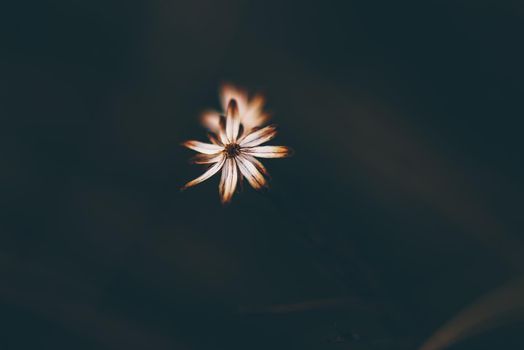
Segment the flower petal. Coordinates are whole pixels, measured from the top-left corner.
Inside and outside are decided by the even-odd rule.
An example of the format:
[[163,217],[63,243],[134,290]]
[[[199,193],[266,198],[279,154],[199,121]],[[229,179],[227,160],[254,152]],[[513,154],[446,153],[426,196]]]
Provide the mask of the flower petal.
[[275,125],[270,125],[249,134],[239,142],[241,147],[252,147],[257,146],[270,140],[274,138],[277,133]]
[[265,123],[269,118],[269,114],[263,112],[263,108],[265,101],[264,97],[260,95],[256,95],[249,102],[246,107],[245,112],[241,110],[241,122],[244,126],[246,130],[250,130],[254,128],[259,127]]
[[214,154],[210,155],[206,154],[196,154],[196,155],[192,157],[191,162],[195,164],[210,164],[215,163],[221,161],[223,157],[223,153],[217,153],[219,154]]
[[240,124],[240,117],[238,107],[236,100],[231,99],[228,105],[226,117],[226,135],[230,142],[236,142],[239,130]]
[[248,154],[243,152],[242,155],[242,157],[246,159],[254,165],[260,173],[261,172],[264,176],[269,177],[271,177],[270,176],[266,168],[265,167],[259,160],[252,156]]
[[223,155],[220,155],[222,159],[209,168],[207,171],[200,176],[184,185],[181,190],[184,190],[188,188],[196,185],[208,179],[215,174],[221,169],[224,164],[225,158]]
[[235,160],[231,158],[227,158],[225,162],[219,187],[219,193],[223,204],[229,203],[231,200],[237,185],[238,175],[237,166]]
[[242,149],[242,152],[244,152],[255,157],[264,158],[282,158],[290,156],[292,154],[292,150],[288,147],[284,146],[260,146],[256,147]]
[[263,112],[263,108],[265,101],[264,97],[261,95],[255,95],[252,99],[248,99],[248,96],[247,92],[232,85],[224,84],[220,90],[220,97],[223,110],[227,110],[228,104],[233,99],[237,101],[241,123],[244,127],[244,129],[248,131],[256,127],[259,127],[265,123],[269,118],[269,114]]
[[204,154],[215,154],[221,152],[223,149],[223,147],[218,145],[206,143],[198,141],[191,140],[183,143],[182,145],[188,148]]
[[236,158],[238,167],[240,171],[254,189],[258,190],[267,185],[267,182],[263,175],[259,172],[255,165],[241,155]]
[[246,112],[248,103],[248,97],[246,92],[232,85],[228,84],[224,84],[220,90],[220,98],[222,107],[224,111],[226,111],[230,102],[233,98],[237,102],[239,113],[242,116]]
[[218,135],[221,142],[225,145],[229,143],[229,141],[226,134],[226,119],[224,116],[220,116],[219,123],[219,130]]
[[220,126],[220,116],[221,116],[219,112],[211,110],[209,110],[202,113],[200,118],[202,125],[212,132],[218,134]]

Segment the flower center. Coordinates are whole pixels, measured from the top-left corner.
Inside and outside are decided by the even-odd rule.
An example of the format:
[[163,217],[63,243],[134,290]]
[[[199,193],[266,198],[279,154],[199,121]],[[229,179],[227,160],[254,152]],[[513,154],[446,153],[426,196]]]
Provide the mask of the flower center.
[[233,158],[239,155],[240,153],[240,147],[238,144],[234,143],[229,143],[231,144],[226,145],[224,151],[226,155],[227,158]]

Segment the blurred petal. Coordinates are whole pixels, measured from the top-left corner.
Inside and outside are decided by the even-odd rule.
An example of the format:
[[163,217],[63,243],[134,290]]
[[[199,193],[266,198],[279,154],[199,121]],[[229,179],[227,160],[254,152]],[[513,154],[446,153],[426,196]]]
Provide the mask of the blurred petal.
[[217,153],[219,154],[214,154],[210,155],[206,154],[196,154],[191,160],[192,163],[197,164],[210,164],[215,163],[221,161],[223,157],[223,153]]
[[200,176],[184,185],[181,190],[183,190],[196,185],[206,180],[218,172],[222,167],[224,163],[225,157],[222,155],[220,155],[222,159],[218,162],[212,166],[204,173]]
[[210,131],[217,134],[219,133],[220,123],[220,113],[216,111],[209,110],[202,113],[201,117],[201,121],[202,125],[208,129]]
[[276,136],[277,132],[276,130],[276,126],[271,125],[253,132],[247,135],[240,143],[241,147],[250,147],[257,146],[268,141],[272,139]]
[[224,84],[220,90],[220,98],[222,107],[224,111],[226,111],[230,102],[233,98],[237,102],[239,113],[241,116],[245,113],[247,109],[248,97],[246,92],[229,84]]
[[238,168],[242,174],[247,180],[253,188],[257,190],[263,187],[267,184],[266,180],[262,174],[258,171],[255,165],[248,160],[242,156],[238,156],[237,159]]
[[240,119],[238,107],[236,100],[231,99],[228,105],[226,117],[226,134],[228,139],[232,142],[236,142],[239,130],[240,124]]
[[239,109],[240,121],[246,130],[250,130],[254,128],[259,127],[265,123],[269,118],[269,114],[263,112],[263,107],[266,100],[260,95],[256,95],[250,100],[247,93],[243,90],[228,84],[226,84],[221,87],[220,93],[222,108],[226,110],[229,104],[232,99],[236,100]]
[[292,154],[292,150],[285,146],[257,146],[259,147],[246,148],[241,150],[244,152],[255,157],[266,158],[282,158],[290,156]]
[[236,188],[238,177],[237,166],[235,160],[231,158],[227,158],[225,162],[219,187],[219,191],[222,203],[225,204],[230,202]]
[[263,107],[266,100],[260,95],[256,95],[247,105],[245,112],[241,114],[241,123],[245,126],[246,130],[250,130],[254,128],[259,127],[265,123],[269,119],[269,115],[263,112]]
[[218,145],[206,143],[198,141],[191,140],[183,143],[182,145],[186,147],[201,153],[208,154],[215,154],[221,152],[223,149],[223,147]]

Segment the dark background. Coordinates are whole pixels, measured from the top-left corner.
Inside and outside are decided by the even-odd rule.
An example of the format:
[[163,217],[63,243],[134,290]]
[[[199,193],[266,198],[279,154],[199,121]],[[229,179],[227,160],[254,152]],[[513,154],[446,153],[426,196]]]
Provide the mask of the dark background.
[[[416,349],[440,327],[478,299],[519,277],[524,270],[524,241],[522,237],[522,81],[524,5],[519,1],[256,1],[226,0],[62,1],[6,2],[0,8],[1,47],[0,64],[0,205],[0,349]],[[186,139],[206,139],[197,117],[204,108],[218,108],[218,88],[224,80],[265,94],[281,133],[274,143],[292,146],[297,154],[291,159],[264,161],[273,176],[271,192],[260,195],[246,185],[229,207],[220,206],[216,178],[182,193],[178,189],[203,170],[186,162],[191,153],[178,145]],[[459,341],[451,349],[524,348],[522,316]]]

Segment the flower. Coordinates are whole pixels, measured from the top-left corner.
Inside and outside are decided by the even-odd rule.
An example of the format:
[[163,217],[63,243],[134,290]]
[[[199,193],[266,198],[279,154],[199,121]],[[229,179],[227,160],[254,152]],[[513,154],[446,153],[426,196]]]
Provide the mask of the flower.
[[208,179],[222,170],[219,191],[221,202],[225,204],[230,202],[238,184],[244,176],[248,182],[254,189],[259,190],[267,186],[268,173],[265,167],[257,158],[284,158],[291,154],[290,148],[283,146],[260,146],[275,137],[277,133],[275,125],[259,127],[268,117],[262,110],[263,100],[257,96],[254,102],[247,99],[246,94],[239,90],[228,88],[222,90],[223,103],[226,107],[226,117],[209,111],[203,121],[211,132],[208,136],[211,144],[193,140],[184,142],[183,146],[199,152],[192,160],[197,164],[207,164],[211,165],[202,175],[184,185],[182,189],[194,186]]
[[264,97],[258,94],[249,99],[246,92],[232,85],[226,84],[220,88],[220,100],[223,113],[211,110],[204,112],[201,117],[202,124],[211,131],[218,134],[219,130],[220,117],[226,112],[228,105],[231,100],[235,100],[238,107],[240,117],[240,121],[244,129],[244,133],[248,132],[262,125],[270,118],[269,114],[263,111],[264,102]]

